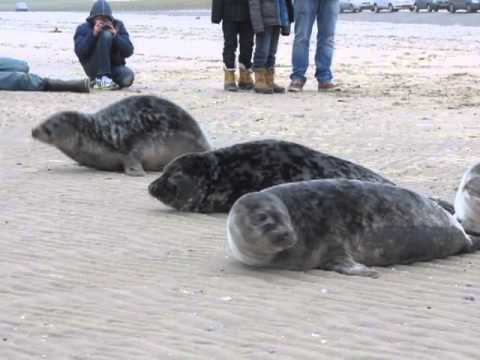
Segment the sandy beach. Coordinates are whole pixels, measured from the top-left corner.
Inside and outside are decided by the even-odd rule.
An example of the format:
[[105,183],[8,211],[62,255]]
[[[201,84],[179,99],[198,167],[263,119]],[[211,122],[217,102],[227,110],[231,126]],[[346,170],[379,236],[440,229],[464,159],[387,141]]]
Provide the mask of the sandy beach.
[[[69,110],[92,112],[127,96],[151,93],[169,98],[188,110],[202,125],[215,147],[261,138],[288,139],[366,165],[408,188],[452,201],[457,185],[466,168],[480,159],[480,43],[476,27],[379,23],[339,20],[334,71],[343,91],[317,94],[312,67],[304,93],[262,96],[247,92],[224,93],[221,59],[222,37],[220,26],[211,25],[208,14],[175,16],[159,13],[124,13],[117,16],[126,23],[137,52],[128,63],[137,73],[135,85],[127,90],[87,94],[4,92],[0,93],[0,360],[46,359],[99,360],[164,359],[449,359],[479,359],[478,330],[480,326],[480,254],[453,257],[426,263],[377,269],[382,276],[378,279],[351,277],[325,271],[297,272],[249,269],[224,256],[225,216],[177,213],[147,195],[146,186],[160,174],[150,172],[145,179],[81,168],[57,150],[33,141],[30,136],[31,128],[56,111]],[[73,52],[73,31],[86,15],[82,13],[0,13],[0,55],[28,59],[33,73],[54,77],[69,78],[84,76]],[[279,83],[288,85],[292,37],[282,38],[278,58]]]

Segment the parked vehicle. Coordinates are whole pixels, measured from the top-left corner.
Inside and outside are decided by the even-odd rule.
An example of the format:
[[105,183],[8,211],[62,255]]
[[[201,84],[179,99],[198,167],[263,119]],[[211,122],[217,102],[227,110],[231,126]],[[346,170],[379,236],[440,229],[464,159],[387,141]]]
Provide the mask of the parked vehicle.
[[363,0],[362,2],[361,0],[360,11],[365,10],[372,10],[374,5],[374,0]]
[[436,12],[441,9],[448,9],[449,5],[449,1],[447,0],[432,0],[432,10]]
[[448,11],[452,13],[454,13],[458,10],[462,10],[463,9],[470,13],[473,12],[477,12],[480,8],[480,0],[449,0],[448,7]]
[[412,9],[412,11],[418,12],[421,10],[425,9],[429,12],[431,12],[433,10],[431,2],[433,1],[431,0],[415,0],[414,6]]
[[354,12],[352,13],[361,12],[362,10],[362,0],[341,0],[340,3],[340,12],[343,13],[347,11],[348,12]]
[[17,1],[15,10],[18,12],[24,12],[29,11],[28,5],[24,2],[18,2]]
[[372,10],[373,11],[377,13],[381,11],[382,10],[386,10],[390,12],[398,11],[402,9],[407,9],[411,11],[413,11],[415,2],[417,0],[375,0]]

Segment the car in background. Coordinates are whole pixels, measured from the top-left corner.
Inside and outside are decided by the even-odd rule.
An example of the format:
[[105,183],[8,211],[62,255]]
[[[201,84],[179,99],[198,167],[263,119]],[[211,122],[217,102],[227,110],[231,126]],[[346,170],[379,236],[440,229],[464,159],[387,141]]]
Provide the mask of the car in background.
[[432,2],[434,1],[430,0],[415,0],[414,6],[412,10],[412,11],[417,12],[418,12],[425,9],[429,12],[431,12],[433,11]]
[[362,0],[340,0],[340,13],[349,12],[354,12],[352,13],[361,12],[362,10]]
[[377,13],[381,11],[382,10],[386,10],[390,12],[394,12],[398,11],[402,9],[407,9],[411,11],[413,11],[415,2],[417,0],[375,0],[372,10],[373,11]]
[[372,10],[374,5],[374,0],[363,0],[362,2],[361,0],[360,11],[365,10]]
[[480,8],[480,0],[449,0],[448,3],[448,11],[452,13],[454,13],[458,10],[465,10],[470,13],[477,12]]
[[449,5],[449,0],[432,0],[432,10],[436,12],[440,10],[441,9],[448,9]]
[[15,7],[15,11],[20,12],[24,12],[29,11],[28,5],[24,2],[17,2]]

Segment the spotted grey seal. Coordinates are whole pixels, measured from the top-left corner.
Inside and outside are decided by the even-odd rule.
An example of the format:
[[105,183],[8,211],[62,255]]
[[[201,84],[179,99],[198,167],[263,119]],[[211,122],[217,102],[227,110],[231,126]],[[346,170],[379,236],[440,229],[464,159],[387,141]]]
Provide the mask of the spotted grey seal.
[[82,165],[102,170],[113,171],[119,171],[124,170],[126,174],[134,176],[143,176],[145,170],[160,171],[169,161],[182,154],[209,150],[210,146],[205,136],[195,120],[184,110],[175,104],[165,99],[153,96],[132,96],[117,102],[94,114],[88,114],[70,111],[57,113],[32,130],[32,136],[36,139],[56,147],[64,153]]
[[[160,177],[149,185],[150,194],[165,204],[178,210],[207,213],[214,212],[228,212],[235,201],[245,193],[257,191],[276,185],[291,182],[315,179],[334,178],[354,179],[393,185],[394,183],[382,176],[362,166],[340,158],[326,154],[292,142],[276,140],[263,140],[243,143],[202,153],[184,155],[171,162]],[[440,199],[432,199],[450,212],[453,213],[453,206],[447,202]]]
[[407,189],[389,185],[342,179],[326,179],[278,185],[259,192],[246,194],[236,201],[228,215],[227,228],[227,249],[234,258],[248,265],[261,266],[304,271],[315,268],[336,271],[344,274],[377,277],[378,273],[368,266],[384,266],[430,260],[479,249],[479,239],[468,236],[453,215],[431,200]]
[[455,215],[457,219],[462,225],[467,233],[480,235],[480,163],[477,163],[466,171],[466,172],[462,178],[458,189],[456,195],[454,204],[455,208]]
[[162,175],[148,186],[150,194],[165,204],[178,210],[207,213],[214,212],[228,212],[235,201],[245,193],[261,190],[274,185],[290,182],[314,179],[329,178],[338,178],[357,179],[393,185],[389,180],[364,167],[343,159],[325,154],[295,143],[276,140],[263,140],[243,143],[219,149],[201,153],[184,155],[176,159],[166,166]]

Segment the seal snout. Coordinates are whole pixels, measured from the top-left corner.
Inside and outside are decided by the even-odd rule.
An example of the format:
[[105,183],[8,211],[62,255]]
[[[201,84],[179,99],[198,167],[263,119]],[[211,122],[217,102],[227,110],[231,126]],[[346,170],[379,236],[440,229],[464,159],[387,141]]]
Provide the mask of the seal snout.
[[38,128],[34,128],[31,133],[32,137],[36,139],[38,138],[40,134],[40,130]]

